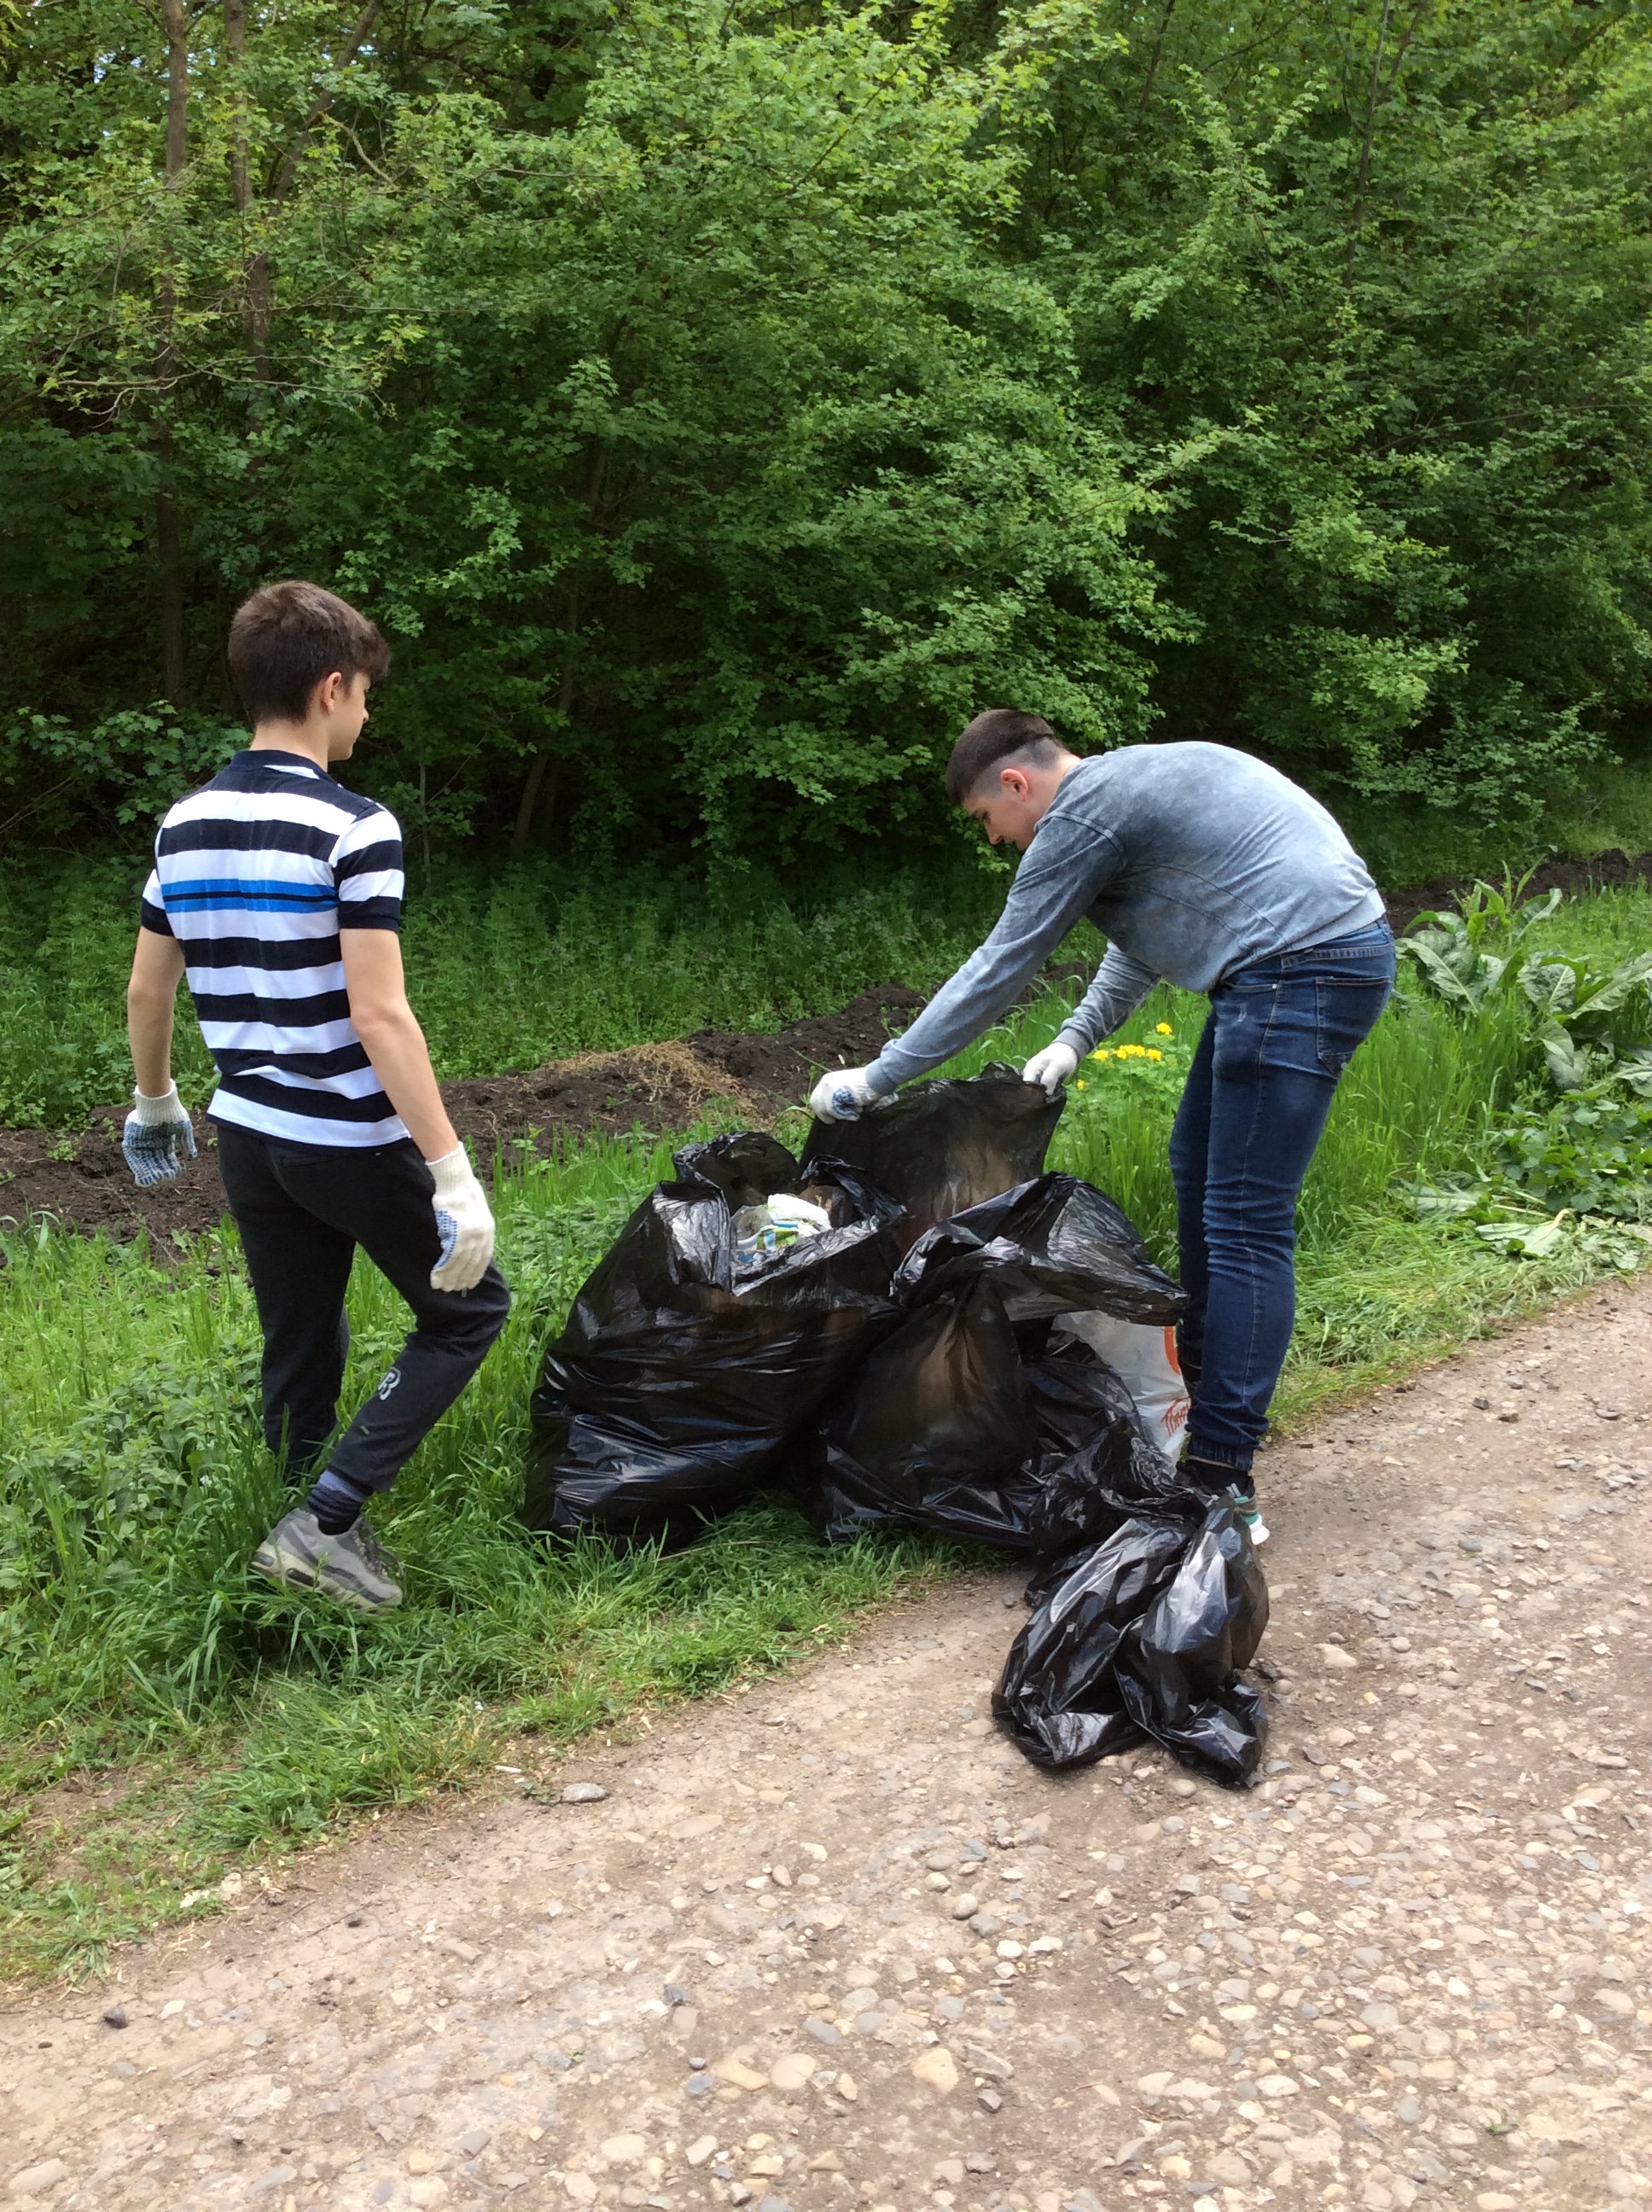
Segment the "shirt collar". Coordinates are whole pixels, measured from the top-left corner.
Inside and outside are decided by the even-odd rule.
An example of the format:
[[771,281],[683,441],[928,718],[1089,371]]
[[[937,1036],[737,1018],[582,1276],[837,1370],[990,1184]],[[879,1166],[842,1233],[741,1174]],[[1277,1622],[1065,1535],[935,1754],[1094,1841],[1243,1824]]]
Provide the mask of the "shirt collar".
[[327,781],[334,780],[328,773],[306,757],[270,748],[244,748],[235,755],[231,764],[235,767],[274,768],[288,772],[296,771],[308,774]]

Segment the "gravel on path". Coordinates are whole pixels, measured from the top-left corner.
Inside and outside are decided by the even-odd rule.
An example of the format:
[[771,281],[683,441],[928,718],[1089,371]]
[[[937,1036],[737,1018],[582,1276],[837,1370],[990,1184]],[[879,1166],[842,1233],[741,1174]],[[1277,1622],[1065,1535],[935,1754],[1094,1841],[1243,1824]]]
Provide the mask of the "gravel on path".
[[0,2014],[0,2201],[69,2209],[556,2205],[1100,2212],[1144,2201],[1201,2212],[1327,2205],[1652,2212],[1652,2021],[1648,1705],[1652,1285],[1582,1300],[1327,1420],[1262,1462],[1274,1620],[1260,1664],[1275,1718],[1261,1786],[1235,1795],[1192,1779],[1150,1750],[1056,1779],[1038,1774],[994,1733],[987,1702],[1017,1614],[1018,1577],[984,1574],[898,1610],[799,1674],[680,1711],[463,1804],[393,1818],[289,1869],[281,1894],[232,1875],[218,1916],[126,1954],[110,1984],[15,1996]]

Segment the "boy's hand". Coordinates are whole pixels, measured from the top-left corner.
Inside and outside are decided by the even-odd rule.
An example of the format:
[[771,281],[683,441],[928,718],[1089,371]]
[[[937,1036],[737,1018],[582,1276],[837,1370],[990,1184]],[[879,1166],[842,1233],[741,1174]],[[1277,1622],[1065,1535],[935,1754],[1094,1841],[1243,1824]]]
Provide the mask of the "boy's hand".
[[177,1177],[186,1160],[197,1158],[197,1146],[190,1118],[181,1103],[174,1082],[162,1096],[152,1097],[134,1090],[134,1110],[126,1117],[122,1138],[122,1151],[139,1187],[145,1188]]
[[821,1078],[810,1096],[810,1109],[818,1121],[854,1121],[864,1111],[879,1103],[885,1094],[872,1088],[867,1080],[865,1068],[831,1070]]
[[1079,1055],[1072,1047],[1058,1040],[1029,1059],[1023,1069],[1023,1082],[1042,1085],[1049,1099],[1054,1100],[1075,1073],[1079,1063]]
[[487,1200],[462,1143],[455,1151],[427,1164],[434,1181],[433,1206],[441,1243],[440,1257],[429,1279],[433,1288],[446,1292],[464,1292],[477,1285],[492,1260],[495,1241],[495,1222]]

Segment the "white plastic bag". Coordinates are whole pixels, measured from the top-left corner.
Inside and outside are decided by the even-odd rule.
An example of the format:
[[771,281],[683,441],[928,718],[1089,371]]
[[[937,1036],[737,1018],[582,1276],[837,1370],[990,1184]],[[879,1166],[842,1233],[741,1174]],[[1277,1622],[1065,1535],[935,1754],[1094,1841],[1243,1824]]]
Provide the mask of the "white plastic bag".
[[1096,1311],[1062,1316],[1058,1326],[1081,1339],[1118,1373],[1131,1395],[1152,1439],[1171,1461],[1179,1460],[1184,1449],[1190,1401],[1179,1366],[1174,1327],[1159,1328],[1118,1320]]
[[823,1208],[794,1194],[772,1194],[764,1204],[741,1208],[732,1218],[737,1241],[736,1268],[741,1274],[753,1271],[780,1251],[787,1250],[799,1242],[830,1230],[830,1218]]

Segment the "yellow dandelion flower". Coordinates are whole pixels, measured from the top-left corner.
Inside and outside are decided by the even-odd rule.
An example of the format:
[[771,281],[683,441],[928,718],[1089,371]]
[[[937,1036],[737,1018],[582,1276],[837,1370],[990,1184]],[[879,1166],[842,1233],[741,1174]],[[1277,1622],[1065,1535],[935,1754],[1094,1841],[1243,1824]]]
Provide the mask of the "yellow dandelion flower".
[[1086,1088],[1084,1079],[1081,1079],[1077,1081],[1075,1087],[1077,1090],[1082,1091]]
[[1168,1037],[1174,1036],[1174,1030],[1171,1025],[1162,1022],[1157,1025],[1156,1034]]
[[1093,1061],[1099,1062],[1105,1061],[1109,1056],[1108,1051],[1103,1048],[1093,1051],[1087,1056]]
[[1163,1055],[1161,1050],[1155,1048],[1146,1048],[1145,1056],[1150,1061],[1162,1062]]

